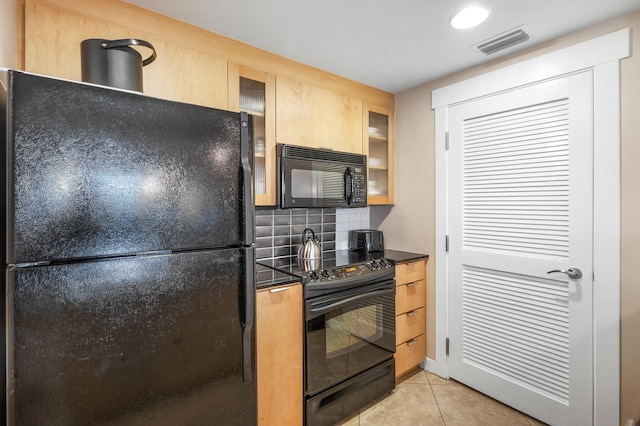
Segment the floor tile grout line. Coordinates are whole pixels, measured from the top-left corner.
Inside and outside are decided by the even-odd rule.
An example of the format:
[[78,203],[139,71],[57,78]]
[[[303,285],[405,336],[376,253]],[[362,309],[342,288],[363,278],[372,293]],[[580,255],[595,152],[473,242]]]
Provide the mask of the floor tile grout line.
[[[435,386],[441,390],[445,388],[449,388],[453,383],[457,383],[455,380],[440,382],[434,379],[437,383],[433,383],[428,372],[424,371],[422,372],[426,377],[426,383],[420,380],[416,382],[411,382],[407,381],[406,384],[412,387],[415,386],[425,386],[423,391],[426,392],[427,386],[430,390],[439,413],[442,425],[446,426],[447,422],[444,417],[443,408],[440,403],[445,401],[439,401],[433,386]],[[363,426],[367,424],[362,417],[363,413],[372,408],[374,405],[358,410],[357,417],[357,422],[351,422],[355,420],[356,416],[353,417],[352,421],[348,422],[354,426]],[[500,402],[486,395],[465,386],[464,384],[460,383],[460,388],[467,388],[472,391],[481,395],[517,412],[519,411]],[[520,416],[524,417],[526,425],[533,426],[540,423],[536,423],[537,419],[530,417],[523,412],[519,412]],[[452,420],[452,424],[456,423],[455,416]],[[404,379],[400,384],[405,383]],[[373,424],[377,425],[380,423],[375,423]],[[454,388],[459,386],[453,386]]]
[[429,383],[429,386],[433,396],[435,403],[436,401],[436,406],[438,407],[438,411],[439,411],[442,422],[443,425],[446,426],[446,422],[443,415],[442,411],[438,402],[438,398],[437,398],[435,393],[433,389],[433,386],[430,381],[428,376],[427,374],[427,379]]

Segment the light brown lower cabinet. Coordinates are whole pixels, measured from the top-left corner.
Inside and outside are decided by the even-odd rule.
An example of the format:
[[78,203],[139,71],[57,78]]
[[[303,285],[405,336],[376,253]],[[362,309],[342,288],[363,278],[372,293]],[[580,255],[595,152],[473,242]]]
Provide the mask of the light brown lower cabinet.
[[415,367],[426,358],[426,258],[396,264],[396,344],[395,365],[397,378]]
[[425,333],[401,343],[396,348],[396,378],[417,366],[420,362],[424,361],[426,352],[426,344]]
[[281,286],[263,289],[257,292],[256,305],[257,349],[258,421],[258,425],[299,426],[303,424],[303,331],[302,284],[288,284]]

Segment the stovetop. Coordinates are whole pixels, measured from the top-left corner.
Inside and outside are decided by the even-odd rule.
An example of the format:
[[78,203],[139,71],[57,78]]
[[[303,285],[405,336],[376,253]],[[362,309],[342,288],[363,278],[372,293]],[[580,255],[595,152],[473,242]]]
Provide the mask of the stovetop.
[[332,292],[349,287],[386,279],[392,279],[395,275],[395,270],[393,262],[385,259],[383,252],[376,252],[368,253],[346,250],[335,251],[335,257],[326,255],[320,260],[305,260],[283,265],[279,265],[273,261],[261,262],[261,264],[300,278],[305,286],[305,293],[307,297],[318,294]]

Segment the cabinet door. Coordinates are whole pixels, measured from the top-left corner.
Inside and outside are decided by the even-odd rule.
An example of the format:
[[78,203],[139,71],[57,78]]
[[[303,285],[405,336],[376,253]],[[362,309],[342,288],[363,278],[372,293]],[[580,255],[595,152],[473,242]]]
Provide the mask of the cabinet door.
[[293,284],[258,291],[256,301],[258,405],[258,426],[300,426],[303,422],[303,341],[302,284]]
[[276,84],[276,139],[278,143],[283,143],[318,148],[324,148],[361,154],[363,150],[362,143],[362,100],[283,77],[277,75]]
[[255,190],[256,205],[269,206],[276,205],[276,159],[275,136],[275,75],[232,64],[229,64],[229,109],[236,111],[245,111],[253,115],[254,170]]
[[363,130],[364,138],[363,142],[364,152],[368,158],[368,204],[394,204],[394,154],[395,150],[394,141],[394,116],[393,111],[365,104],[363,121],[365,126]]
[[424,307],[426,303],[426,280],[420,280],[408,284],[396,287],[396,313],[398,314]]
[[424,333],[406,342],[404,342],[397,346],[395,355],[396,365],[396,378],[400,377],[403,374],[415,367],[425,359],[426,351],[426,339]]
[[426,260],[422,259],[418,260],[402,263],[396,265],[396,283],[398,286],[401,285],[406,284],[426,278]]
[[399,314],[396,319],[396,340],[399,344],[407,341],[415,337],[425,333],[426,322],[425,309],[426,308],[422,307]]

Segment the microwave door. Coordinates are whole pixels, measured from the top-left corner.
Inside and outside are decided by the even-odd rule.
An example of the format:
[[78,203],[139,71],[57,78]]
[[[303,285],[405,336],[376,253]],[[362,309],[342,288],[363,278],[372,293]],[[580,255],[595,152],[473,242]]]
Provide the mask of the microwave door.
[[332,164],[325,164],[323,168],[323,184],[323,198],[325,206],[332,206],[339,207],[347,205],[347,200],[346,183],[347,173],[344,166]]
[[[282,158],[280,164],[280,202],[282,208],[347,207],[366,205],[362,200],[356,199],[356,193],[354,187],[357,177],[357,169],[350,165],[318,160],[302,160],[287,158]],[[366,176],[360,180],[367,180]]]

